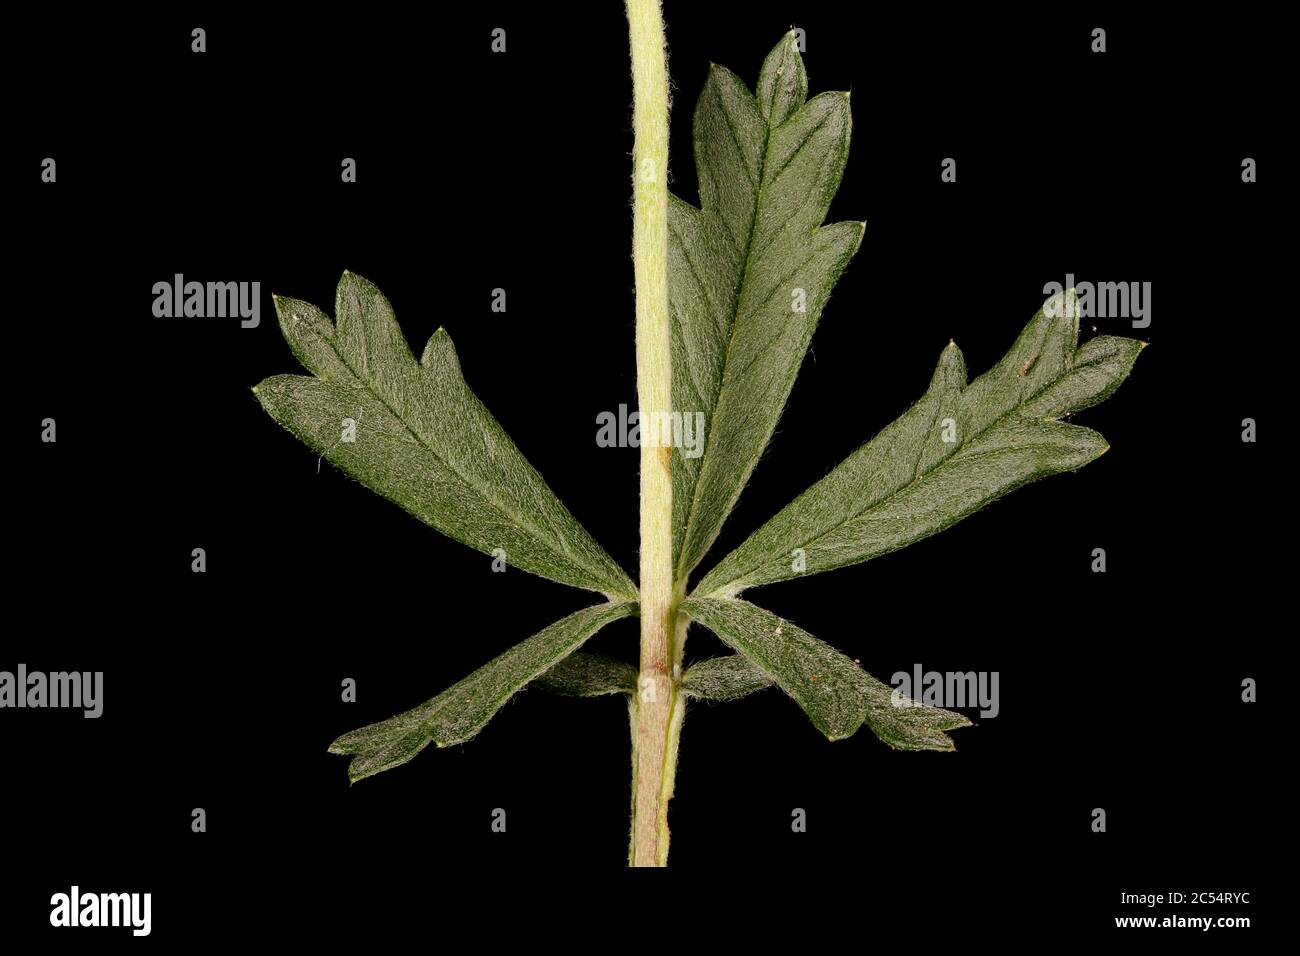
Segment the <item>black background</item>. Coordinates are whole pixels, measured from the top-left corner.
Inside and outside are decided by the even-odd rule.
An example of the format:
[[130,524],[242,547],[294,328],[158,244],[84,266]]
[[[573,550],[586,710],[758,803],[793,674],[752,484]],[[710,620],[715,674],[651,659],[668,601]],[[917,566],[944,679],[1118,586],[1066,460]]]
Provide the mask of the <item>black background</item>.
[[[656,938],[689,922],[816,940],[842,933],[1017,935],[1029,927],[1114,937],[1120,892],[1252,891],[1248,908],[1179,907],[1184,916],[1243,913],[1262,926],[1268,858],[1277,852],[1276,763],[1290,748],[1272,711],[1280,558],[1274,467],[1286,414],[1267,382],[1291,368],[1273,129],[1280,123],[1265,23],[1138,22],[1115,13],[872,15],[830,3],[669,4],[673,190],[695,202],[689,118],[711,59],[753,84],[764,55],[791,24],[805,28],[811,92],[851,88],[855,124],[849,164],[828,220],[866,219],[866,239],[830,301],[775,438],[702,570],[921,395],[943,345],[955,338],[975,375],[998,360],[1056,280],[1153,282],[1151,328],[1092,322],[1151,342],[1120,392],[1076,419],[1106,435],[1112,451],[1080,472],[1039,482],[919,545],[861,566],[753,591],[749,598],[829,641],[884,679],[899,669],[1000,671],[1001,714],[955,734],[957,754],[894,753],[867,733],[830,745],[780,692],[690,711],[683,734],[668,881],[625,876],[630,745],[623,703],[519,694],[476,739],[349,788],[343,759],[324,752],[335,735],[420,702],[590,598],[523,572],[490,573],[491,559],[445,539],[318,459],[262,413],[249,388],[267,375],[300,371],[275,326],[272,291],[331,307],[343,268],[370,278],[388,295],[415,349],[440,324],[454,337],[468,381],[575,515],[631,574],[637,565],[637,451],[595,446],[595,415],[635,401],[630,213],[631,94],[623,10],[614,2],[553,11],[486,4],[415,19],[365,12],[33,20],[13,28],[6,182],[8,285],[10,618],[0,668],[105,670],[105,716],[26,710],[0,714],[5,835],[0,916],[6,935],[46,931],[52,892],[150,890],[157,941],[239,940],[252,930],[336,941],[340,932],[456,927],[462,901],[487,903],[474,932],[538,931],[552,939]],[[262,322],[153,318],[151,285],[177,274],[200,281],[261,281]],[[635,660],[637,624],[623,620],[588,647]],[[63,930],[56,942],[137,944],[125,930]],[[687,660],[719,653],[721,644],[696,626]],[[1262,703],[1240,702],[1246,676],[1260,680]],[[1258,159],[1261,183],[1240,182],[1244,156]],[[57,419],[58,444],[40,443],[38,421]],[[1108,53],[1088,51],[1094,25],[1108,29]],[[190,53],[191,27],[207,28],[208,53]],[[38,181],[43,156],[57,158],[58,183]],[[488,51],[494,26],[508,30],[508,53]],[[958,183],[939,182],[942,158],[957,158]],[[343,156],[358,161],[358,183],[339,182]],[[1246,416],[1260,422],[1259,444],[1239,440]],[[508,313],[489,311],[492,288],[508,290]],[[193,547],[207,549],[208,573],[190,573]],[[1092,548],[1106,548],[1108,573],[1090,573]],[[208,833],[190,832],[191,808],[207,810]],[[339,701],[344,677],[357,679],[358,703]],[[1090,832],[1092,808],[1107,809],[1108,832]],[[791,833],[792,808],[807,810],[808,833]],[[508,811],[507,834],[489,830],[495,807]]]

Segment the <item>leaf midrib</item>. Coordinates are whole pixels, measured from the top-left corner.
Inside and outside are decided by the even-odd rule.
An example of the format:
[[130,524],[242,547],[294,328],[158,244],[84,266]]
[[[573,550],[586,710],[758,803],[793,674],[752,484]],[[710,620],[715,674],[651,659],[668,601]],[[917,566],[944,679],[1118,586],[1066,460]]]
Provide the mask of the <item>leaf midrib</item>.
[[[1018,410],[1073,371],[1097,363],[1091,362],[1080,365],[1071,365],[1059,376],[1018,401],[1016,405],[967,438],[953,453],[928,471],[914,476],[907,484],[813,536],[800,541],[795,547],[804,547],[830,535],[849,523],[882,507],[892,500],[939,473],[960,458],[965,461],[977,460],[983,457],[1006,452],[1007,448],[992,449],[962,458],[964,449],[1003,421],[1017,414]],[[731,586],[739,583],[741,591],[745,588],[744,577],[764,565],[765,561],[759,560],[699,597],[726,600],[736,600],[735,594],[728,596],[724,591]],[[1014,447],[1025,449],[1045,449],[1057,447],[1049,444],[1027,444]],[[1059,421],[1059,417],[1046,416],[1028,420],[1047,422]],[[1077,354],[1078,347],[1070,355]]]
[[[545,549],[562,563],[579,572],[593,573],[593,569],[575,564],[565,555],[556,551],[552,545],[545,540],[540,529],[515,516],[493,497],[487,494],[425,440],[411,426],[370,383],[337,348],[334,341],[328,341],[329,347],[362,387],[378,401],[402,426],[415,441],[468,487],[480,495],[498,515],[530,532]],[[418,374],[424,370],[420,362],[412,357]],[[609,597],[616,595],[627,597],[622,591],[604,592]]]
[[[614,621],[622,618],[632,601],[622,600],[592,605],[569,616],[576,619],[579,614],[583,615],[580,619],[570,622],[576,633],[586,635],[576,639],[578,648],[595,636],[597,632]],[[440,747],[444,746],[433,733],[433,725],[444,709],[454,702],[449,698],[430,711],[417,726],[423,732],[427,730],[429,739]],[[473,671],[458,683],[462,683],[493,663],[498,658],[494,658]],[[543,669],[522,684],[521,688],[545,674],[547,669]],[[620,613],[608,620],[601,621],[602,617],[616,611]],[[446,694],[457,685],[452,686],[437,696],[434,700]],[[561,661],[577,651],[577,647],[572,651],[558,659]],[[518,643],[504,653],[519,647]],[[555,624],[565,623],[562,619]],[[602,622],[593,626],[594,621]]]
[[[765,137],[758,172],[757,194],[746,241],[746,257],[740,278],[736,286],[731,326],[725,351],[717,395],[710,410],[709,419],[705,435],[711,439],[718,410],[727,387],[727,372],[730,366],[733,347],[738,327],[743,293],[747,284],[754,251],[754,234],[765,195],[764,172],[767,168],[773,128],[764,116]],[[691,505],[687,513],[675,575],[680,581],[690,570],[685,568],[686,547],[689,542],[691,530],[698,508],[703,477],[707,467],[707,459],[696,472],[693,485]],[[728,112],[724,105],[722,111],[732,135],[739,148]],[[721,214],[714,212],[715,217],[722,220]],[[699,562],[698,557],[692,567]]]
[[[390,731],[378,738],[374,746],[366,749],[371,751],[389,746],[404,737],[418,732],[439,746],[444,746],[435,738],[433,725],[443,710],[453,703],[453,698],[442,699],[454,688],[468,680],[484,668],[489,666],[502,655],[498,655],[481,665],[464,678],[428,700],[378,724],[408,716],[408,722],[395,725]],[[635,600],[614,600],[580,609],[568,617],[586,614],[580,621],[573,622],[575,626],[588,627],[592,620],[617,611],[617,615],[597,626],[581,643],[591,639],[602,628],[627,615],[628,606],[635,604]],[[545,674],[545,670],[529,680],[525,685]],[[520,645],[516,644],[502,653],[507,653]],[[423,708],[429,708],[427,713],[417,713]],[[565,618],[553,623],[563,623]],[[355,752],[358,756],[366,750]]]

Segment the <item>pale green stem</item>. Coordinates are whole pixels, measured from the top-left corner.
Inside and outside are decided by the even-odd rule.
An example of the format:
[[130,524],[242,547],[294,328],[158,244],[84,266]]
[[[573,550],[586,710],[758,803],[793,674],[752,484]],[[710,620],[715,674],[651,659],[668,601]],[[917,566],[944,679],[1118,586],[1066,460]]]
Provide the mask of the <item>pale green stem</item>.
[[667,420],[672,407],[670,333],[667,284],[667,225],[668,95],[665,45],[660,0],[626,0],[630,37],[634,95],[634,262],[635,266],[637,379],[641,428],[640,477],[640,671],[638,688],[632,703],[633,763],[633,818],[629,863],[638,866],[663,866],[666,862],[668,845],[667,806],[671,795],[684,699],[679,698],[680,658],[674,647],[677,628],[672,573],[672,517],[671,438],[654,425]]

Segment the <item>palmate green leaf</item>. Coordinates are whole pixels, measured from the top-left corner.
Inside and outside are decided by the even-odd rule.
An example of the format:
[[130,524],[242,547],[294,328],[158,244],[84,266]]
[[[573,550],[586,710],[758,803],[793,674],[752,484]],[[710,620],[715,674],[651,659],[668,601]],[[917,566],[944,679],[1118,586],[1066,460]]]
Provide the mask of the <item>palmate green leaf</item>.
[[784,509],[723,560],[700,582],[696,593],[733,596],[746,588],[857,563],[898,549],[941,530],[1023,484],[1044,476],[1079,468],[1106,452],[1108,445],[1098,432],[1056,420],[1103,400],[1126,378],[1145,343],[1123,337],[1099,336],[1078,347],[1078,305],[1072,289],[1051,299],[1035,316],[999,364],[967,385],[963,356],[954,343],[945,348],[926,394],[910,409]]
[[632,693],[636,688],[638,677],[637,669],[630,664],[604,655],[582,652],[577,652],[562,661],[535,681],[535,685],[540,689],[564,696],[579,696],[584,697]]
[[572,653],[601,628],[614,621],[637,613],[636,602],[617,602],[588,607],[566,617],[505,652],[452,687],[423,704],[387,720],[372,724],[342,735],[329,746],[330,753],[354,755],[347,772],[353,782],[406,763],[432,741],[442,748],[470,740],[515,693]]
[[733,654],[722,657],[708,659],[691,665],[684,673],[682,681],[682,690],[687,696],[703,700],[726,701],[738,699],[756,691],[772,686],[775,680],[741,654]]
[[297,357],[316,377],[282,375],[266,379],[253,390],[264,408],[278,422],[347,473],[453,539],[489,554],[503,548],[507,563],[551,579],[615,597],[635,597],[634,584],[571,515],[465,383],[451,339],[441,327],[432,335],[418,363],[406,344],[389,303],[374,285],[358,276],[345,272],[336,291],[336,325],[314,305],[278,296],[275,301],[282,332]]
[[951,750],[955,747],[945,732],[971,723],[959,713],[922,705],[871,676],[843,654],[782,618],[740,599],[689,598],[680,609],[702,623],[794,698],[817,728],[832,741],[853,735],[865,721],[880,739],[894,748],[905,750]]
[[675,447],[672,456],[674,549],[677,578],[684,578],[710,547],[772,434],[831,289],[862,240],[864,224],[856,221],[821,226],[847,161],[851,123],[847,93],[823,93],[806,102],[807,80],[792,32],[782,39],[763,64],[756,98],[734,73],[714,65],[694,113],[694,141],[701,209],[670,197],[668,274],[672,336],[673,406],[682,416],[704,415],[704,454],[688,458],[688,448]]

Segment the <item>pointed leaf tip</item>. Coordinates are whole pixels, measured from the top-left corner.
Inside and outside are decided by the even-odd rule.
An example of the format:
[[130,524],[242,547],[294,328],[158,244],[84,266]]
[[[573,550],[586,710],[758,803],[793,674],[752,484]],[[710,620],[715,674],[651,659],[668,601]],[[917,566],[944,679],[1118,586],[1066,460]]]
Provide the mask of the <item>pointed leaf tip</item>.
[[[731,597],[748,587],[846,566],[894,551],[944,529],[1031,480],[1079,468],[1102,455],[1109,445],[1094,431],[1057,420],[1103,400],[1125,380],[1141,348],[1137,340],[1102,335],[1078,346],[1078,318],[1067,291],[1050,297],[995,368],[967,384],[963,357],[953,341],[944,349],[926,394],[911,408],[763,526],[707,574],[694,593]],[[792,566],[789,555],[796,547],[804,552],[800,566]]]
[[446,373],[460,377],[462,373],[458,355],[453,340],[445,328],[440,326],[430,337],[421,356],[420,364],[430,370],[442,369]]
[[675,448],[672,459],[674,560],[678,576],[685,578],[711,546],[771,436],[835,283],[864,240],[865,222],[823,223],[847,162],[852,117],[842,96],[807,97],[808,84],[803,62],[788,33],[766,57],[754,95],[737,76],[714,63],[694,113],[694,143],[701,207],[674,198],[669,205],[669,292],[673,306],[672,385],[675,404],[700,412],[708,426],[702,454],[692,458]]
[[796,35],[793,30],[783,36],[766,57],[761,69],[756,91],[759,109],[770,128],[779,127],[804,105],[807,98],[808,82],[804,65],[797,44]]
[[882,741],[897,749],[918,750],[950,750],[954,747],[944,731],[968,724],[961,714],[928,706],[895,706],[894,691],[837,650],[788,621],[745,601],[713,598],[689,598],[681,608],[702,623],[747,660],[753,668],[778,684],[801,706],[816,728],[830,741],[842,740],[856,733],[865,721]]
[[614,620],[630,616],[635,606],[625,602],[596,605],[577,611],[525,640],[424,704],[388,719],[353,730],[338,737],[329,747],[329,753],[354,755],[347,769],[352,783],[408,762],[432,742],[439,747],[462,743],[474,737],[514,694],[570,655],[596,632]]
[[342,470],[451,538],[489,555],[503,549],[511,566],[603,594],[629,596],[636,592],[631,580],[575,520],[464,381],[449,337],[443,328],[431,337],[423,369],[412,355],[389,302],[372,283],[346,270],[336,288],[336,322],[310,303],[280,297],[276,302],[282,333],[301,362],[315,377],[282,376],[265,381],[256,393],[270,416]]

